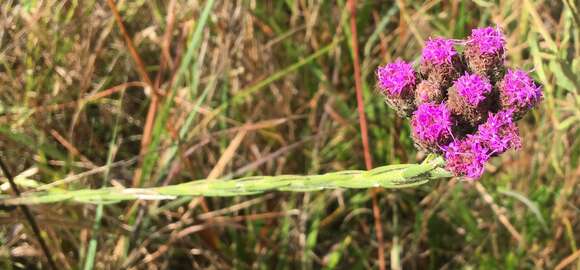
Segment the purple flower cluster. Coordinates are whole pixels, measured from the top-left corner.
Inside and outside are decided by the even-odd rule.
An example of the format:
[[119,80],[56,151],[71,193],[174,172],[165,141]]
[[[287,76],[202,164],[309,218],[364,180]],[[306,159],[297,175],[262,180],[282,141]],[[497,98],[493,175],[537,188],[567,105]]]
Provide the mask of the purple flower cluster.
[[480,54],[494,54],[501,53],[505,50],[504,48],[506,43],[505,38],[500,28],[488,27],[473,29],[469,38],[467,42],[478,48]]
[[407,63],[400,59],[398,59],[393,63],[388,64],[383,67],[379,67],[376,72],[380,88],[387,93],[392,96],[401,96],[405,89],[411,90],[415,87],[416,79],[415,72],[411,64]]
[[[443,155],[446,160],[446,168],[455,175],[477,180],[483,174],[485,164],[491,157],[499,155],[510,149],[520,149],[522,142],[515,122],[543,100],[541,88],[524,70],[506,70],[504,62],[505,54],[505,39],[500,28],[487,27],[473,30],[467,41],[463,43],[443,38],[434,38],[427,41],[421,57],[420,75],[414,71],[412,66],[400,59],[377,70],[378,86],[386,95],[387,103],[403,116],[411,117],[412,138],[419,149]],[[465,48],[461,54],[455,50],[455,44],[464,44]]]
[[468,104],[475,107],[479,105],[479,103],[485,99],[487,94],[491,92],[492,86],[487,79],[475,74],[470,74],[466,73],[455,81],[454,86],[457,91],[459,95],[461,95]]

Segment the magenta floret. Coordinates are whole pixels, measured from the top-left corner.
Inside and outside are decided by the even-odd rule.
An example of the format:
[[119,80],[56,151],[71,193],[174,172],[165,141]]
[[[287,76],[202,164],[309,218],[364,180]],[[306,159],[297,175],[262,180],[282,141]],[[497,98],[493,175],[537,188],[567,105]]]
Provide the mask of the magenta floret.
[[451,115],[445,104],[422,103],[413,114],[411,121],[413,132],[416,138],[428,144],[436,144],[451,135],[451,125],[452,127]]
[[541,101],[542,95],[541,87],[536,85],[530,76],[524,70],[508,70],[502,82],[501,89],[504,100],[502,101],[508,106],[516,106],[522,108],[531,108]]
[[474,180],[480,178],[484,171],[484,166],[489,158],[488,151],[476,137],[472,136],[468,136],[467,138],[450,143],[444,150],[446,162],[446,168],[456,176],[465,176]]
[[492,154],[500,154],[511,148],[516,149],[521,148],[521,141],[516,124],[513,122],[512,118],[513,110],[509,110],[507,111],[501,111],[495,114],[490,113],[486,122],[479,126],[476,135],[483,145],[490,150]]
[[457,51],[455,49],[453,40],[442,38],[435,38],[433,39],[429,39],[426,43],[422,53],[422,61],[427,62],[438,65],[446,64],[451,64],[454,56],[457,55]]
[[399,59],[397,59],[394,63],[390,63],[383,67],[379,67],[376,72],[380,88],[384,91],[393,96],[401,96],[405,89],[412,89],[416,82],[416,78],[415,73],[411,64]]
[[488,80],[478,75],[465,73],[465,74],[457,79],[454,86],[457,91],[459,95],[461,95],[468,104],[474,107],[478,106],[481,101],[485,100],[487,94],[492,91],[492,86]]
[[503,33],[499,27],[486,27],[480,28],[473,29],[469,38],[467,42],[477,47],[480,53],[485,54],[491,54],[504,53],[505,47],[506,42]]

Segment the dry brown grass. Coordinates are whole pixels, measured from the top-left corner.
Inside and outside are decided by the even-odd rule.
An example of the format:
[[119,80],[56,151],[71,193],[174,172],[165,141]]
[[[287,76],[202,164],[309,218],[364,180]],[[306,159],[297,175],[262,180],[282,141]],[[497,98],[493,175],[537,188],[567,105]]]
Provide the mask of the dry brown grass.
[[[61,188],[71,189],[94,188],[104,185],[135,186],[160,186],[200,178],[254,174],[313,173],[365,167],[357,119],[348,7],[344,2],[292,1],[216,1],[191,62],[182,74],[178,74],[206,1],[115,1],[120,17],[117,21],[105,1],[4,1],[0,2],[0,151],[14,171],[25,172],[33,185],[20,184],[26,190],[71,177]],[[508,33],[509,64],[534,71],[535,78],[544,85],[545,102],[519,125],[525,140],[523,150],[494,159],[481,183],[486,193],[471,184],[451,180],[412,190],[378,193],[387,267],[398,260],[407,269],[477,267],[487,269],[541,269],[579,267],[577,257],[580,239],[579,141],[580,101],[578,95],[580,64],[579,8],[574,2],[514,0],[491,3],[484,1],[357,1],[357,20],[360,61],[371,152],[375,164],[413,162],[420,158],[408,137],[408,127],[389,110],[373,89],[375,67],[398,57],[416,61],[423,41],[434,34],[463,38],[473,26],[497,24]],[[364,192],[337,191],[302,194],[270,194],[259,197],[189,199],[154,203],[124,203],[105,207],[100,230],[93,230],[95,205],[60,204],[32,207],[58,265],[66,269],[83,268],[92,235],[98,240],[95,269],[136,268],[164,269],[187,268],[318,268],[322,267],[353,268],[377,268],[377,244],[369,195]],[[0,269],[37,268],[44,262],[32,234],[17,210],[0,212]],[[335,41],[340,43],[311,61],[299,62]],[[126,37],[119,29],[121,19],[126,28]],[[101,167],[99,173],[82,174]],[[128,49],[128,37],[136,51]]]

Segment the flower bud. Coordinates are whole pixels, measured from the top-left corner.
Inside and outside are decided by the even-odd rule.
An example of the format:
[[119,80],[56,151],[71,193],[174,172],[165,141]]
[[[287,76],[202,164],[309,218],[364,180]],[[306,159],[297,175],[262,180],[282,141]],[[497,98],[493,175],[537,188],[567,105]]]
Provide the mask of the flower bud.
[[421,104],[430,102],[433,103],[439,103],[443,102],[446,96],[446,90],[441,87],[440,83],[430,80],[422,80],[417,86],[415,93],[415,102],[417,106],[421,105]]

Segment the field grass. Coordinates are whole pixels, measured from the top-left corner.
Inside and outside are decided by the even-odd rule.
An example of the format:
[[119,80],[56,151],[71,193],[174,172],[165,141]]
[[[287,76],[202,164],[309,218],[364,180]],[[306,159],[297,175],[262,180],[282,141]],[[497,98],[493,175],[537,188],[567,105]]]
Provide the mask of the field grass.
[[[257,175],[314,174],[365,168],[355,88],[353,36],[348,1],[167,0],[109,1],[5,0],[0,2],[0,156],[16,176],[21,191],[94,189],[102,187],[150,187],[171,185],[204,178],[215,179]],[[383,250],[387,269],[580,269],[580,6],[573,0],[553,1],[512,0],[492,1],[443,1],[356,1],[356,35],[370,151],[374,166],[419,162],[426,156],[413,148],[408,124],[389,109],[375,89],[374,68],[398,58],[418,63],[423,42],[433,35],[464,39],[474,27],[493,25],[502,26],[507,36],[508,66],[532,70],[533,77],[543,85],[544,102],[519,123],[524,147],[493,159],[480,182],[468,182],[453,178],[407,189],[376,191],[383,241],[378,240],[371,193],[364,190],[334,190],[305,193],[272,192],[263,195],[222,198],[185,197],[161,201],[131,201],[108,205],[69,203],[45,204],[30,207],[57,265],[63,269],[255,269],[379,269],[379,242]],[[47,261],[21,211],[4,206],[0,211],[0,269],[47,269]],[[2,175],[1,195],[13,194]]]

